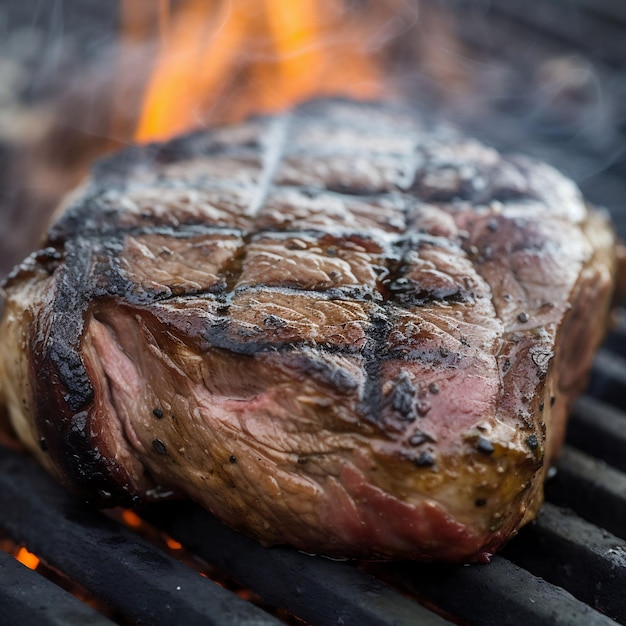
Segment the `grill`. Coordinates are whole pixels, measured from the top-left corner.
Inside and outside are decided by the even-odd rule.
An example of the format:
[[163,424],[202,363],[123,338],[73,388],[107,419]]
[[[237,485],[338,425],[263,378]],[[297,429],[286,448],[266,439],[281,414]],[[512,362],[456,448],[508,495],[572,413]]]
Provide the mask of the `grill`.
[[[576,404],[562,456],[546,487],[547,501],[537,518],[488,566],[440,566],[409,563],[384,564],[337,562],[282,548],[265,549],[224,527],[206,512],[189,503],[172,503],[149,507],[141,514],[149,523],[181,543],[190,555],[208,564],[218,577],[250,592],[237,593],[209,579],[117,521],[67,494],[24,454],[0,447],[0,529],[11,539],[39,555],[58,582],[67,579],[84,595],[98,599],[96,610],[50,580],[0,552],[0,623],[5,624],[257,624],[291,623],[330,624],[512,624],[626,624],[626,323],[622,320],[596,358],[588,393]],[[620,0],[528,0],[521,4],[515,1],[441,0],[434,3],[458,18],[460,43],[475,56],[454,61],[472,66],[468,72],[479,87],[471,94],[489,115],[472,115],[473,108],[450,108],[450,113],[471,131],[501,148],[525,151],[548,160],[578,181],[588,198],[610,209],[620,234],[626,235],[626,114],[626,78],[621,67],[626,54],[626,9]]]

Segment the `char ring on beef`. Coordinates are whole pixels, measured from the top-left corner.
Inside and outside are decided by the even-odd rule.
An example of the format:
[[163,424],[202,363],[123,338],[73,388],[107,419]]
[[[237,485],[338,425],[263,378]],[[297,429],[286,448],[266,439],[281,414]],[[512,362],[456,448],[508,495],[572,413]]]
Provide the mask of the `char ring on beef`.
[[105,504],[138,503],[185,493],[229,524],[266,544],[287,543],[310,552],[349,557],[483,561],[536,514],[541,502],[546,469],[562,444],[567,410],[584,383],[594,350],[603,336],[616,270],[614,235],[604,215],[587,207],[575,185],[548,166],[520,156],[505,156],[452,130],[427,123],[402,107],[321,100],[281,115],[197,133],[164,144],[130,149],[99,164],[86,184],[70,196],[45,235],[44,244],[5,279],[0,352],[2,391],[15,431],[49,471],[80,493]]

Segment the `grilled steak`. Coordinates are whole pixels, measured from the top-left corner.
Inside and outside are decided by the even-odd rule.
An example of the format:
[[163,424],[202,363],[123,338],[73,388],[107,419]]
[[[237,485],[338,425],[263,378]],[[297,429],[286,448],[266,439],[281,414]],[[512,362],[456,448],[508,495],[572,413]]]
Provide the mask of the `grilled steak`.
[[48,469],[78,492],[107,504],[134,503],[179,494],[191,496],[229,524],[268,544],[288,543],[308,551],[343,556],[461,561],[484,560],[535,515],[540,505],[546,469],[562,443],[567,409],[583,384],[594,350],[603,335],[615,271],[614,238],[604,216],[587,208],[575,186],[549,167],[520,156],[508,157],[450,130],[423,123],[405,109],[326,100],[310,104],[288,114],[195,134],[165,144],[131,149],[101,163],[85,186],[74,194],[49,229],[42,247],[6,278],[0,366],[6,400],[15,431]]

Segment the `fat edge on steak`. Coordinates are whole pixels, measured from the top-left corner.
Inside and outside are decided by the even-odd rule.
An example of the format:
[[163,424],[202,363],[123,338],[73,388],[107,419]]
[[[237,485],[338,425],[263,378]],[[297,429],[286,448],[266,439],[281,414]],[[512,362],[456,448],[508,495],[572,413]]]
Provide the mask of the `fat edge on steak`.
[[48,470],[80,494],[107,504],[133,504],[184,493],[205,506],[228,524],[268,544],[282,543],[333,556],[460,561],[485,560],[535,515],[541,503],[546,470],[562,443],[568,407],[584,385],[594,351],[603,336],[616,269],[614,236],[604,215],[587,207],[575,185],[548,166],[520,156],[504,156],[474,140],[419,120],[407,110],[381,105],[322,100],[285,114],[191,135],[168,143],[127,150],[99,164],[90,179],[66,200],[38,249],[4,280],[5,308],[0,327],[0,372],[4,399],[16,434]]

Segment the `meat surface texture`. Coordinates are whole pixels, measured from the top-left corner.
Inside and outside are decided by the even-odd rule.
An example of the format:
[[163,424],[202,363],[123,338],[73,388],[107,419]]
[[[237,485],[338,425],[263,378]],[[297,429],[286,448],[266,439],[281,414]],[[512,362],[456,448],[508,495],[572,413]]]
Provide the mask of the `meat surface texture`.
[[457,562],[484,561],[536,514],[541,503],[546,470],[562,443],[568,408],[585,383],[588,368],[605,329],[616,269],[614,237],[604,215],[588,208],[574,184],[548,166],[520,156],[505,156],[452,130],[425,122],[403,107],[321,100],[280,115],[193,134],[165,144],[129,149],[97,165],[91,178],[65,202],[38,249],[4,281],[5,309],[1,324],[0,367],[3,394],[16,433],[51,472],[79,493],[105,505],[139,503],[172,496],[189,495],[230,525],[267,544],[287,543],[309,552],[345,557],[422,559]]

